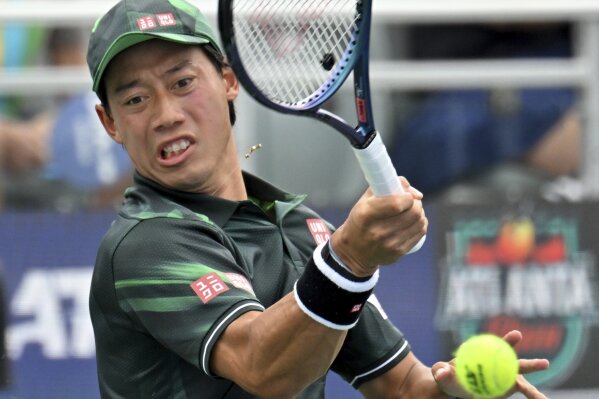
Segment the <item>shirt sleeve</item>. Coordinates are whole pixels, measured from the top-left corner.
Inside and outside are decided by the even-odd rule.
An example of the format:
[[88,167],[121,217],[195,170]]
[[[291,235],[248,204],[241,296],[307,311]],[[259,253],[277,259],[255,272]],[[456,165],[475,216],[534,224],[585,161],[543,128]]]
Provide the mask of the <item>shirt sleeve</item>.
[[114,284],[118,301],[122,310],[127,313],[135,328],[150,335],[161,344],[210,375],[209,362],[211,351],[219,336],[229,324],[242,314],[249,311],[264,311],[263,307],[254,294],[246,272],[237,264],[231,244],[219,230],[205,222],[171,218],[156,218],[141,221],[125,237],[116,250],[113,261]]
[[357,325],[349,331],[341,350],[331,368],[356,389],[365,382],[385,373],[405,358],[412,349],[403,335],[389,320],[373,295],[364,308]]

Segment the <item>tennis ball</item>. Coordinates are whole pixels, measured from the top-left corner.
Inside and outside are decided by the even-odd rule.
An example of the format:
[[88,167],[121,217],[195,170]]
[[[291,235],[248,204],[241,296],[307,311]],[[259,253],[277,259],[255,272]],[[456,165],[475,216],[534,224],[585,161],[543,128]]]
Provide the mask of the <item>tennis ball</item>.
[[455,360],[456,373],[459,382],[463,387],[467,391],[477,398],[493,398],[501,396],[511,389],[515,383],[519,370],[518,358],[513,348],[505,341],[499,337],[491,334],[480,334],[470,338],[460,345],[456,353]]

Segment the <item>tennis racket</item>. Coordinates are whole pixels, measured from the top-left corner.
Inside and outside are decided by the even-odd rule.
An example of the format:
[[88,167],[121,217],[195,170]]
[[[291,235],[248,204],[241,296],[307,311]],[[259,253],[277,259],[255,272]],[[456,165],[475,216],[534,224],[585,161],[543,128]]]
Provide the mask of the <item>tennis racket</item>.
[[[370,96],[369,77],[369,42],[372,8],[372,0],[219,0],[218,23],[225,51],[233,69],[246,91],[259,102],[269,108],[284,113],[308,116],[324,122],[339,132],[349,140],[365,177],[375,195],[384,196],[402,192],[402,186],[380,135],[375,128]],[[320,107],[334,95],[353,71],[357,121],[356,127],[331,112]],[[410,252],[420,249],[424,241],[424,237]]]

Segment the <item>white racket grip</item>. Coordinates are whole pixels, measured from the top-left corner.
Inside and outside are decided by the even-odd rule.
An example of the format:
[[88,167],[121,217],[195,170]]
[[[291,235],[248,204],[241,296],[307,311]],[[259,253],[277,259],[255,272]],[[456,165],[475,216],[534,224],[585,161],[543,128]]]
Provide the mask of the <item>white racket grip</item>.
[[[379,133],[376,131],[376,135],[367,147],[363,149],[358,149],[354,148],[354,153],[359,163],[363,173],[375,196],[385,196],[405,192],[398,178],[397,173]],[[421,237],[423,238],[407,253],[412,253],[418,251],[425,242],[426,236]]]
[[397,176],[397,173],[378,131],[375,137],[365,149],[358,149],[354,148],[354,152],[357,158],[364,175],[372,190],[376,196],[388,196],[396,193],[400,193],[404,191]]

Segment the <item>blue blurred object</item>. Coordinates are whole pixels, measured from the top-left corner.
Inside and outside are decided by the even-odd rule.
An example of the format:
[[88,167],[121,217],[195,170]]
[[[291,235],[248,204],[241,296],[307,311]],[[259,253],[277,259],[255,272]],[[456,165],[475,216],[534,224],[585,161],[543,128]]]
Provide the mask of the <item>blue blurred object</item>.
[[[424,93],[424,98],[418,96],[413,104],[416,111],[400,117],[389,152],[398,172],[407,177],[413,185],[426,194],[439,192],[462,180],[490,170],[496,166],[517,160],[530,151],[561,119],[567,112],[576,107],[577,91],[569,87],[547,88],[506,87],[497,89],[481,88],[471,90],[445,90]],[[569,59],[574,56],[571,27],[564,23],[535,25],[521,24],[418,25],[407,30],[407,56],[419,60]]]
[[396,136],[396,144],[389,150],[396,169],[410,180],[411,184],[426,193],[438,191],[462,178],[485,170],[500,163],[517,159],[527,153],[560,119],[576,102],[576,92],[571,89],[524,89],[509,93],[505,110],[491,91],[481,90],[446,91],[433,94],[427,98],[420,109],[402,125]]
[[132,169],[127,153],[107,135],[95,112],[94,107],[98,100],[92,92],[85,94],[77,95],[66,102],[60,109],[51,134],[50,145],[51,159],[44,172],[45,179],[65,181],[79,190],[93,190],[115,183]]
[[[25,66],[30,66],[35,63],[36,59],[43,51],[42,47],[43,39],[43,31],[38,27],[21,23],[12,22],[8,22],[0,26],[0,67],[5,68],[17,68]],[[27,110],[20,109],[23,105],[20,98],[9,93],[0,93],[0,112],[5,117],[20,117],[29,116]]]

